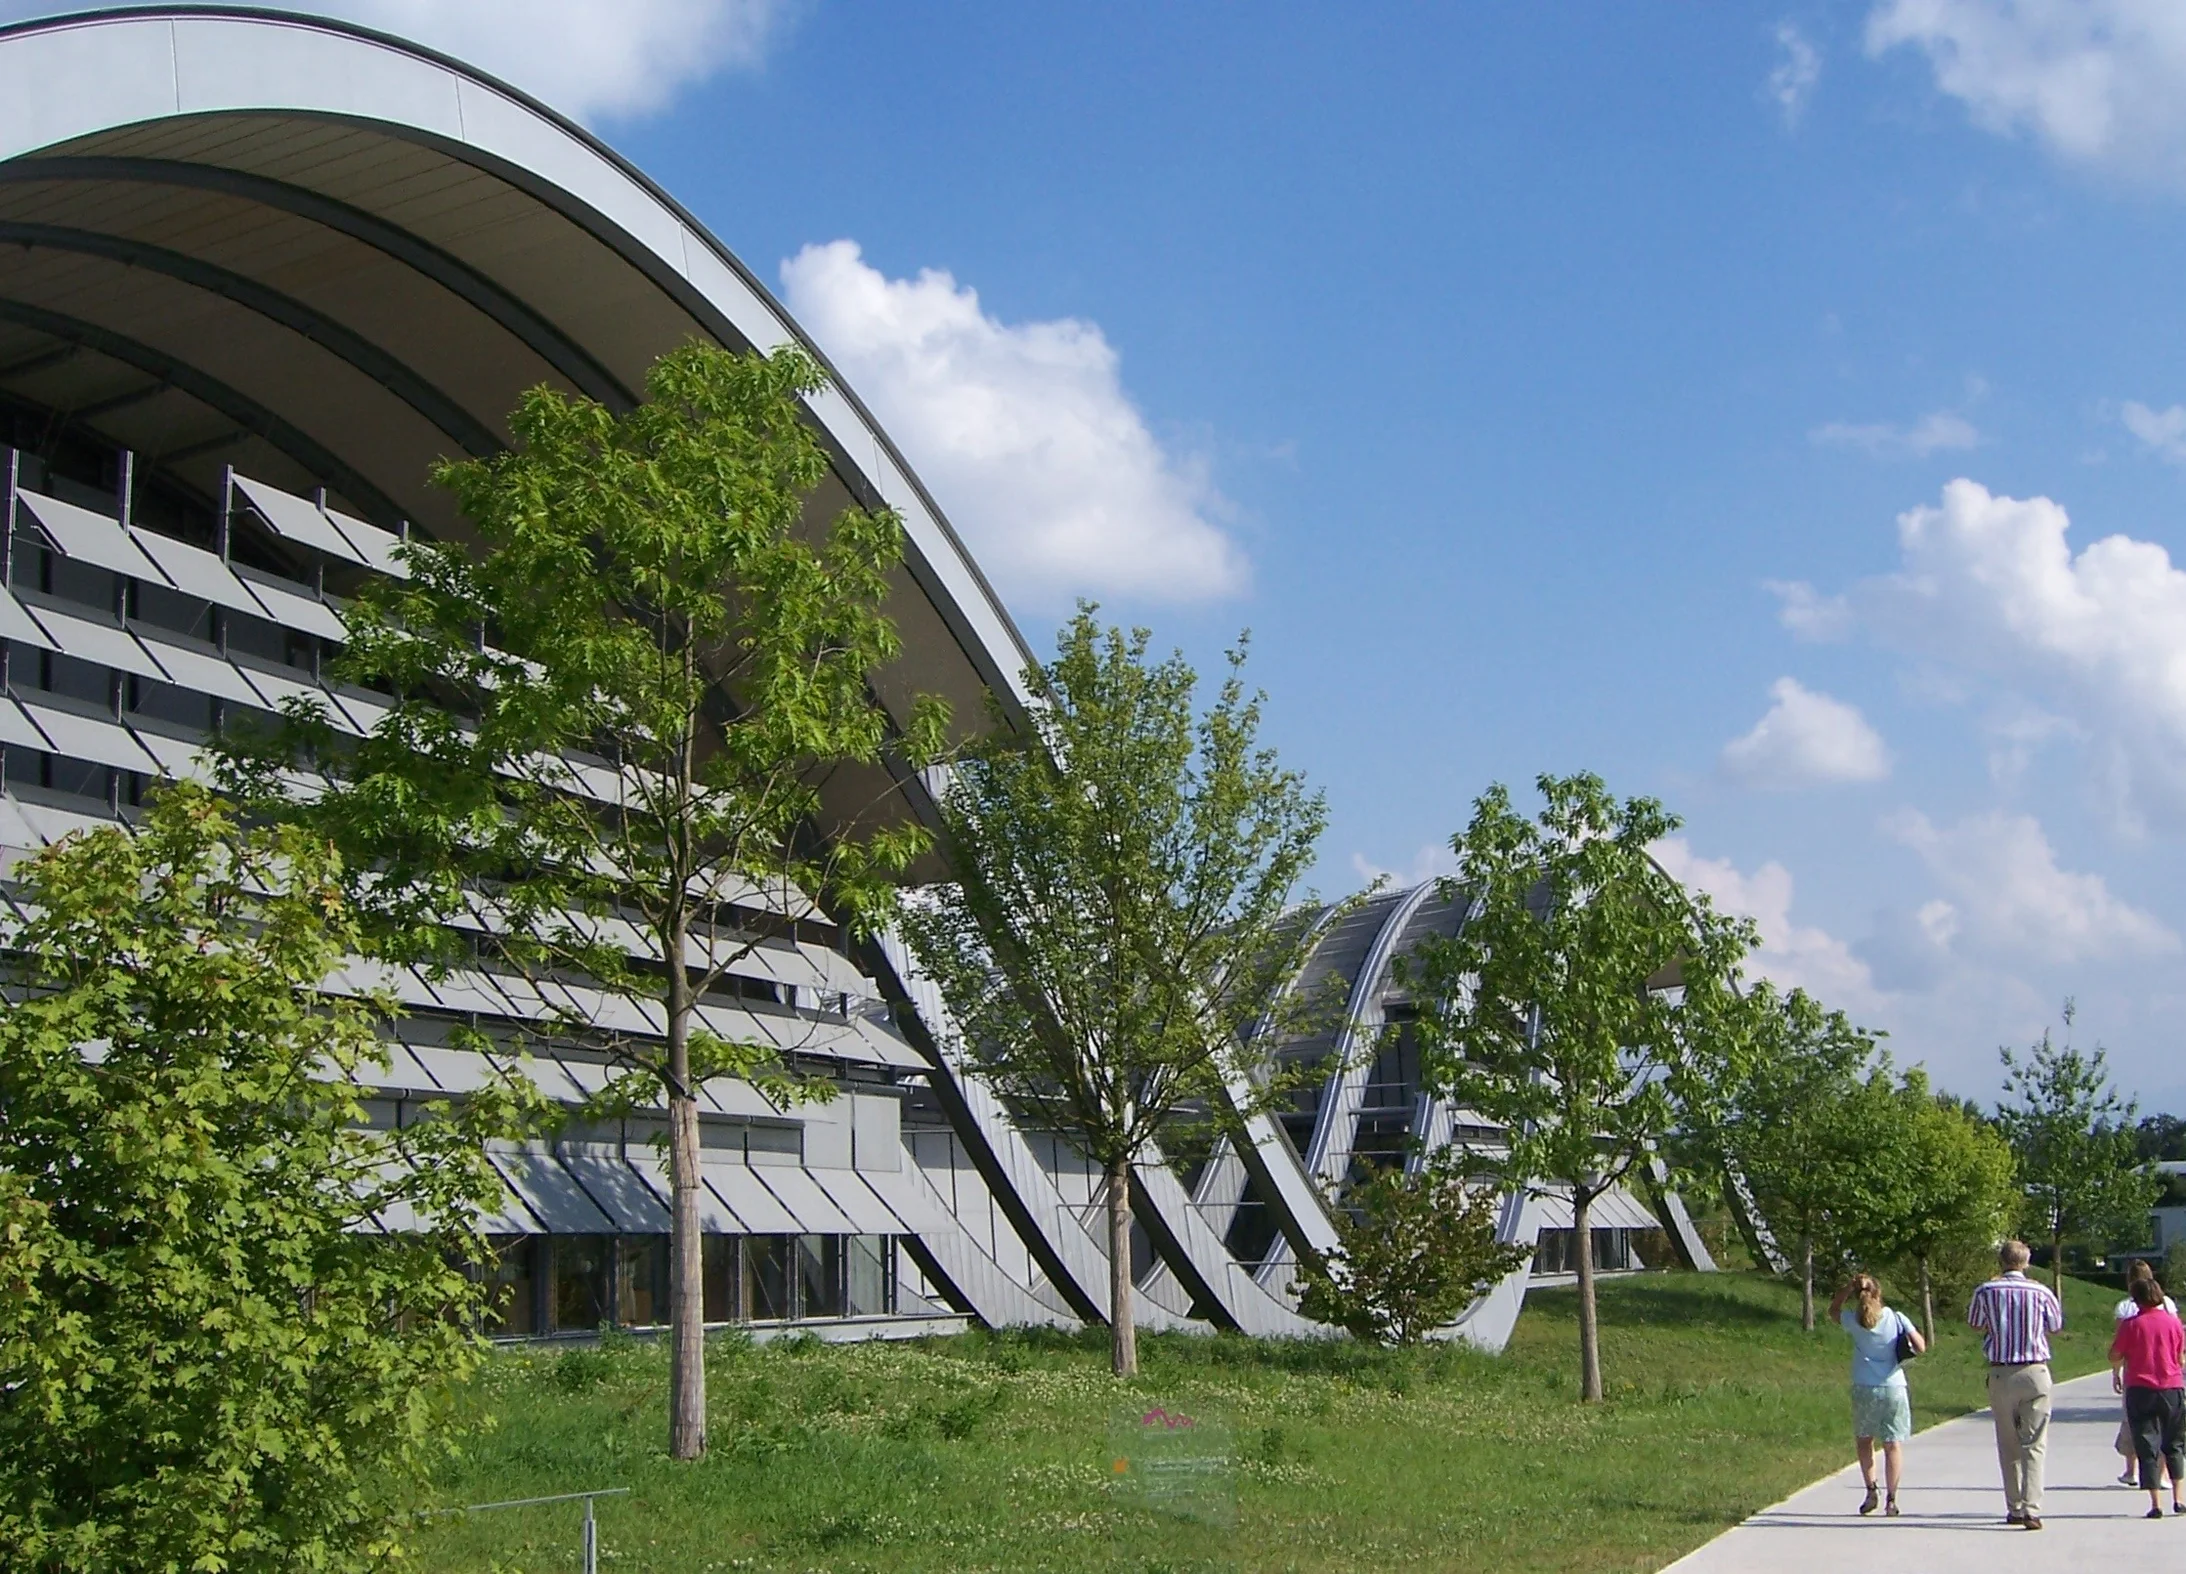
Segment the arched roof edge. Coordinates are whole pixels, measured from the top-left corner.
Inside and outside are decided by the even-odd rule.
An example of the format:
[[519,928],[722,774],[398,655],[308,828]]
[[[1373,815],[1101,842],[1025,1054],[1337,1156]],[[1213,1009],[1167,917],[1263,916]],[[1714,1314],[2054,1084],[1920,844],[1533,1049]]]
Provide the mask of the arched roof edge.
[[[832,394],[844,401],[904,489],[911,493],[985,603],[1006,648],[996,650],[952,593],[939,598],[938,609],[962,619],[972,644],[995,668],[986,679],[998,696],[1018,709],[1026,703],[1021,674],[1031,651],[979,564],[886,429],[800,323],[735,253],[686,207],[643,171],[580,123],[524,90],[451,55],[389,32],[343,20],[267,7],[222,5],[154,4],[103,7],[0,25],[0,48],[11,39],[114,23],[196,20],[236,22],[297,29],[383,48],[447,72],[509,102],[572,141],[665,211],[687,238],[695,238],[829,374]],[[551,204],[629,257],[629,246],[639,247],[662,266],[645,271],[660,285],[663,273],[680,280],[679,304],[703,303],[720,326],[734,325],[689,270],[689,258],[671,258],[564,186],[549,172],[390,111],[382,117],[285,104],[262,107],[390,126],[473,161],[523,173],[523,186],[544,201],[551,192],[563,199]],[[887,496],[882,477],[847,451],[842,458],[879,497]],[[616,236],[600,235],[601,223],[614,227]],[[238,104],[226,112],[250,112]]]

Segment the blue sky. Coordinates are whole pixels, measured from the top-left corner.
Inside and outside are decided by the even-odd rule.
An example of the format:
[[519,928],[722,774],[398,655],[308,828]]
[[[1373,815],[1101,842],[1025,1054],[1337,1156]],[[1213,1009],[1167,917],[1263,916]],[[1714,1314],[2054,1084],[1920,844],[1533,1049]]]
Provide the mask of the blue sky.
[[1671,803],[1688,827],[1666,856],[1698,886],[1763,923],[1761,967],[1849,1009],[1962,1093],[1992,1095],[1999,1042],[2025,1042],[2077,996],[2080,1027],[2149,1106],[2186,1110],[2186,900],[2180,896],[2186,784],[2186,424],[2186,11],[2129,0],[1875,0],[1863,5],[914,6],[749,0],[360,0],[339,9],[468,55],[590,120],[775,285],[888,423],[990,570],[1037,650],[1079,594],[1210,664],[1245,625],[1280,749],[1328,791],[1333,818],[1317,883],[1333,895],[1377,869],[1423,874],[1484,785],[1581,768]]

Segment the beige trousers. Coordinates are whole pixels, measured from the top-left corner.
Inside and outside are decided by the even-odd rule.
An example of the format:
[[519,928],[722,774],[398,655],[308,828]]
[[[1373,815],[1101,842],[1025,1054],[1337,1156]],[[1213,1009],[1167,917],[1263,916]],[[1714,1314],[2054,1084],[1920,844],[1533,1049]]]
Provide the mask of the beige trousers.
[[1998,1456],[2008,1511],[2040,1518],[2047,1432],[2050,1417],[2052,1381],[2046,1362],[2014,1366],[1991,1366],[1987,1380],[1988,1394],[1994,1418]]

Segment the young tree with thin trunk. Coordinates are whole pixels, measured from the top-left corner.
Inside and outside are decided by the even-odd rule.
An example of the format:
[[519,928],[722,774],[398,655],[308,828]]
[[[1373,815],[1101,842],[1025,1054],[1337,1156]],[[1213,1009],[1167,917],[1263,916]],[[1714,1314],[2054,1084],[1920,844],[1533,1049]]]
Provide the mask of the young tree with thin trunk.
[[[2030,1235],[2050,1243],[2053,1283],[2061,1292],[2063,1248],[2068,1241],[2093,1239],[2106,1246],[2122,1235],[2138,1240],[2160,1185],[2139,1159],[2133,1122],[2138,1104],[2120,1098],[2109,1082],[2106,1054],[2099,1046],[2088,1056],[2070,1044],[2055,1045],[2048,1031],[2022,1057],[2008,1048],[2001,1050],[2006,1094],[1997,1118],[2016,1158],[2025,1224]],[[2068,1034],[2076,1011],[2068,1000],[2063,1014]]]
[[[407,576],[374,585],[354,610],[336,676],[392,695],[392,708],[359,745],[341,745],[300,705],[266,747],[232,746],[226,774],[260,811],[304,821],[346,852],[359,902],[429,967],[477,966],[553,983],[539,994],[554,1031],[602,1050],[619,1070],[609,1098],[666,1109],[671,1206],[670,1453],[687,1460],[706,1450],[698,1089],[717,1075],[758,1079],[777,1096],[825,1096],[829,1085],[790,1078],[777,1046],[712,1034],[697,1013],[705,995],[772,933],[814,910],[856,930],[890,912],[894,877],[931,843],[921,828],[885,811],[889,756],[913,766],[932,754],[943,720],[924,702],[893,721],[869,683],[900,651],[883,606],[904,545],[892,512],[850,510],[817,524],[806,513],[828,465],[801,403],[824,385],[818,365],[796,349],[744,356],[695,342],[654,365],[644,403],[623,414],[540,387],[512,415],[513,451],[439,469],[479,537],[476,550],[411,544]],[[570,981],[602,998],[635,1002],[657,1015],[660,1037],[609,1031]],[[284,771],[304,748],[329,776],[325,791],[292,798]],[[823,801],[847,833],[815,835]],[[475,914],[486,934],[471,940],[449,923]]]
[[1989,1254],[2009,1227],[2018,1198],[2014,1158],[2010,1146],[1994,1126],[1951,1097],[1934,1093],[1924,1072],[1917,1068],[1906,1073],[1896,1095],[1902,1107],[1908,1207],[1891,1246],[1877,1256],[1894,1256],[1910,1264],[1920,1288],[1924,1333],[1933,1341],[1936,1268],[1939,1262],[1953,1264]]
[[1749,1073],[1733,1090],[1718,1135],[1725,1160],[1735,1171],[1800,1278],[1802,1328],[1813,1331],[1816,1253],[1838,1259],[1854,1240],[1870,1238],[1896,1215],[1894,1144],[1872,1119],[1892,1093],[1887,1076],[1878,1086],[1867,1077],[1875,1051],[1875,1037],[1798,989],[1780,995],[1768,981],[1759,981],[1748,996],[1758,1035]]
[[1263,1018],[1300,961],[1310,931],[1283,919],[1325,822],[1324,801],[1259,743],[1262,697],[1243,688],[1241,647],[1211,705],[1195,716],[1196,674],[1180,655],[1150,664],[1147,631],[1100,630],[1088,605],[1059,634],[1055,660],[1025,673],[1034,702],[1031,736],[997,732],[962,758],[942,796],[942,848],[954,878],[905,906],[904,927],[916,954],[951,1006],[970,1064],[1032,1123],[1065,1135],[1105,1176],[1113,1368],[1119,1376],[1137,1371],[1130,1241],[1131,1168],[1178,1128],[1228,1124],[1274,1090],[1271,1051],[1281,1032]]
[[1750,1061],[1753,1014],[1735,986],[1739,963],[1755,940],[1751,923],[1720,914],[1665,873],[1647,849],[1680,824],[1653,799],[1617,800],[1598,776],[1540,777],[1544,807],[1533,819],[1520,814],[1501,784],[1480,796],[1469,826],[1451,840],[1459,870],[1444,883],[1447,900],[1471,904],[1460,933],[1423,942],[1405,970],[1419,1005],[1424,1074],[1438,1093],[1505,1128],[1508,1150],[1481,1158],[1507,1186],[1563,1191],[1571,1201],[1578,1267],[1583,1398],[1597,1402],[1603,1395],[1590,1230],[1593,1203],[1652,1162],[1679,1125],[1706,1121]]

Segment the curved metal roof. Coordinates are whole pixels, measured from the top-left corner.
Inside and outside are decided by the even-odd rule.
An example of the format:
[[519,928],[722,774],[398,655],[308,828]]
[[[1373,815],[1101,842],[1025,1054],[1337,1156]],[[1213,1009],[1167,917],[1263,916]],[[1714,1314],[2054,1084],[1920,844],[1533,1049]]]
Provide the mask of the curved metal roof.
[[[588,133],[517,90],[413,44],[339,23],[251,9],[181,7],[92,13],[0,28],[0,397],[121,448],[183,488],[210,497],[228,465],[390,527],[408,519],[436,537],[463,536],[453,502],[427,480],[435,459],[496,451],[519,393],[540,382],[626,407],[655,357],[696,335],[739,349],[809,340],[745,267],[689,213]],[[907,658],[877,680],[887,700],[938,692],[974,725],[992,691],[1015,701],[1027,651],[993,592],[895,447],[852,393],[838,384],[810,403],[835,465],[814,509],[887,502],[903,512],[909,540],[904,589],[892,602]]]

